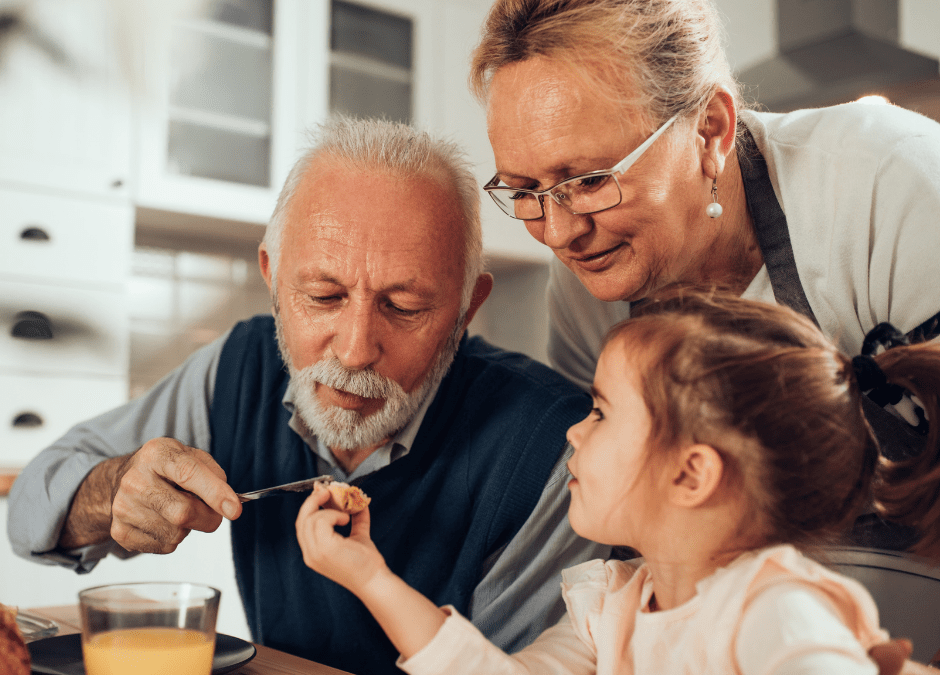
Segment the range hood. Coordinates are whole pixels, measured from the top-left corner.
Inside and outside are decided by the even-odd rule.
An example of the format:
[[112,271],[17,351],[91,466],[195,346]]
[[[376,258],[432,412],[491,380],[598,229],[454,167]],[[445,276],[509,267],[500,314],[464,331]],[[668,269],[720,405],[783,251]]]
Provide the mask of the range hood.
[[779,55],[739,73],[746,98],[771,111],[781,112],[848,101],[869,94],[887,94],[896,91],[926,88],[935,89],[940,80],[940,64],[938,60],[902,48],[899,44],[899,0],[777,0],[777,16]]

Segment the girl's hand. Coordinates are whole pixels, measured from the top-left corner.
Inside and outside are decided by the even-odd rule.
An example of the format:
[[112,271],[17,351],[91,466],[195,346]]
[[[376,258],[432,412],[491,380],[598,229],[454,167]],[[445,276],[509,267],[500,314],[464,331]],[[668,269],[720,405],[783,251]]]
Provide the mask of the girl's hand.
[[[386,569],[385,560],[370,539],[370,516],[368,507],[359,513],[352,516],[340,511],[322,508],[330,499],[330,491],[318,484],[300,509],[296,522],[297,537],[307,566],[343,586],[357,595],[380,572]],[[335,531],[334,527],[348,524],[352,522],[350,535],[345,537]]]
[[[448,615],[389,570],[382,556],[371,540],[369,533],[370,517],[368,508],[352,516],[340,511],[321,508],[329,501],[330,492],[318,484],[300,509],[296,523],[297,534],[305,564],[314,570],[343,586],[357,596],[376,619],[392,642],[405,658],[409,658],[426,645],[435,635]],[[338,534],[333,527],[349,524],[351,518],[351,531],[348,538]]]

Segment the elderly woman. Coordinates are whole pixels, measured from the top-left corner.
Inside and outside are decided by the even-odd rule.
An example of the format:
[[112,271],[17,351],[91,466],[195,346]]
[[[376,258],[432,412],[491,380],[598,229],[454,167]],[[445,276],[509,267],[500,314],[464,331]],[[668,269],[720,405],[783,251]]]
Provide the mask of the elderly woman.
[[[715,9],[707,0],[496,0],[473,58],[471,86],[487,107],[489,136],[495,156],[496,174],[484,188],[509,217],[521,220],[533,237],[555,251],[548,294],[551,319],[549,353],[555,367],[586,388],[590,385],[604,333],[651,291],[671,282],[720,285],[747,297],[789,305],[814,319],[848,353],[858,354],[873,326],[888,321],[903,332],[936,329],[940,298],[940,124],[895,106],[851,104],[780,115],[747,110],[720,43],[722,31]],[[902,456],[917,450],[921,438],[897,418],[873,404],[867,411],[889,453]],[[900,404],[901,414],[916,425],[915,409]]]
[[[508,216],[522,221],[532,236],[555,251],[548,294],[551,320],[549,354],[555,367],[587,389],[607,328],[630,314],[630,304],[668,283],[718,284],[748,297],[785,304],[809,316],[849,354],[877,345],[866,337],[882,321],[922,338],[935,337],[940,314],[940,125],[920,115],[891,106],[852,104],[778,115],[747,110],[720,43],[721,25],[709,0],[495,0],[473,59],[470,86],[487,107],[489,135],[496,161],[496,174],[484,188]],[[922,438],[909,430],[919,421],[906,399],[895,406],[908,425],[874,404],[865,409],[889,455],[902,456],[918,451]],[[868,523],[855,534],[861,543],[904,547],[904,533]],[[883,673],[896,672],[900,665],[879,655]],[[923,672],[909,661],[904,672]],[[886,652],[900,649],[898,642],[883,646]]]

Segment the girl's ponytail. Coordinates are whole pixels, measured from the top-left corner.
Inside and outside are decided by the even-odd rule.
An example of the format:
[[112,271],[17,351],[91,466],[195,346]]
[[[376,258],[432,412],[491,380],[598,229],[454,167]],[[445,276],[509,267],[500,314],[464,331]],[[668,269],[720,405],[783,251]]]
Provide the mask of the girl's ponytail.
[[865,390],[870,386],[869,398],[882,405],[886,402],[897,404],[905,391],[923,410],[916,409],[917,421],[916,429],[927,438],[923,451],[910,458],[893,460],[882,456],[877,477],[873,486],[873,497],[883,518],[914,527],[922,537],[914,548],[915,552],[940,558],[940,343],[924,342],[916,345],[896,344],[875,357],[864,356],[853,359],[860,389]]

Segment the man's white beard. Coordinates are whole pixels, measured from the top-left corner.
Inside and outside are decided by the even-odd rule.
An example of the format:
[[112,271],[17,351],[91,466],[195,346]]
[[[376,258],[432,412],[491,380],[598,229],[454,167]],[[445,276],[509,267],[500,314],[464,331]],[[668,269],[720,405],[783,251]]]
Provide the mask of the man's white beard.
[[[412,393],[407,393],[398,383],[371,370],[355,370],[347,368],[334,356],[297,371],[287,349],[280,315],[276,312],[275,317],[277,342],[283,359],[289,371],[295,409],[310,432],[332,450],[348,451],[371,447],[393,436],[410,422],[421,407],[429,393],[434,390],[449,370],[462,336],[463,317],[458,321],[452,334],[443,346],[425,380]],[[384,399],[384,405],[377,411],[367,416],[336,406],[324,406],[318,399],[315,389],[317,383],[362,397]]]

